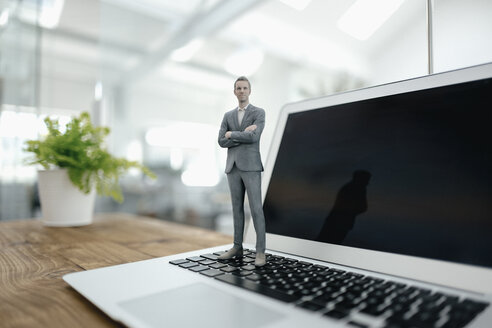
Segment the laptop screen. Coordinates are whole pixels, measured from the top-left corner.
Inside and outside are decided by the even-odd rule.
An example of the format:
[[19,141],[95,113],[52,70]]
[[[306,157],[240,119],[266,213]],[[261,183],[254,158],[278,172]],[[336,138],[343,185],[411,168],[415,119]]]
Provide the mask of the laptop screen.
[[287,236],[367,249],[488,267],[492,267],[492,118],[492,79],[476,81],[358,101],[289,114],[277,154],[264,202],[267,232]]

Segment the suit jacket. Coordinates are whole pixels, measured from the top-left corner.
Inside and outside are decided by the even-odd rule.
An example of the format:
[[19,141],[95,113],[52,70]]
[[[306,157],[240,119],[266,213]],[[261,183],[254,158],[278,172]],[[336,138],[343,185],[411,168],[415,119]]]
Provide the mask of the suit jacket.
[[[259,149],[259,143],[262,131],[263,131],[265,122],[265,111],[262,109],[249,104],[245,112],[241,125],[239,125],[237,112],[237,108],[227,112],[224,116],[221,125],[218,138],[219,145],[223,148],[228,148],[227,155],[227,159],[225,172],[229,173],[235,163],[239,170],[246,171],[263,171],[263,167]],[[248,132],[244,132],[245,128],[253,124],[257,126],[256,130]],[[225,138],[225,134],[228,130],[232,132],[230,139]]]

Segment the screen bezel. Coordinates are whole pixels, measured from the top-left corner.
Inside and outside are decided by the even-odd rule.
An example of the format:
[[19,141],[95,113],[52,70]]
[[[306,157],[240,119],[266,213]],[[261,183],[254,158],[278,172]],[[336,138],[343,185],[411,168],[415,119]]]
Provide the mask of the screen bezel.
[[[480,293],[492,293],[492,269],[470,265],[377,251],[325,243],[267,233],[267,249],[372,271],[468,290]],[[265,169],[262,179],[262,194],[264,202],[287,120],[289,114],[381,97],[484,79],[492,77],[492,63],[480,65],[377,86],[365,88],[287,104],[281,110],[265,165]],[[253,225],[248,223],[245,241],[251,244],[255,244],[255,234]]]

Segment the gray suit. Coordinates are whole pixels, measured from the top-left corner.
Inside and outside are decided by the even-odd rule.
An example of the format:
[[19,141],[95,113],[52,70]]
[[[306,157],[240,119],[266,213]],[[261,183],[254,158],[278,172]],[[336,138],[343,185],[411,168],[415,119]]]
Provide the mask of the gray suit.
[[[219,145],[224,148],[228,148],[226,167],[225,171],[227,175],[232,201],[234,225],[234,246],[242,247],[244,228],[244,202],[245,192],[247,192],[257,238],[256,243],[256,251],[264,253],[265,249],[265,220],[262,207],[261,186],[261,173],[263,170],[259,149],[259,143],[265,122],[265,111],[250,104],[246,110],[241,124],[239,124],[237,108],[225,113],[220,129],[218,139]],[[244,132],[245,128],[253,124],[257,126],[255,131]],[[225,134],[228,130],[232,132],[230,139],[225,138]]]

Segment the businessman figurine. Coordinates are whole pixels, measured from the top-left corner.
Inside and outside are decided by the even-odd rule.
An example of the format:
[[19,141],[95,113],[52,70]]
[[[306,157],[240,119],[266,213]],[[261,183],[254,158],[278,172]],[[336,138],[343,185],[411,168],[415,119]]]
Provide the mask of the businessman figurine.
[[218,258],[227,259],[243,256],[244,213],[244,204],[245,192],[247,192],[256,235],[256,251],[255,266],[262,266],[266,264],[265,251],[265,220],[262,207],[261,186],[261,173],[263,169],[259,149],[260,138],[265,122],[265,111],[248,103],[251,90],[250,81],[242,75],[234,82],[234,93],[238,100],[238,107],[226,113],[222,121],[218,138],[218,142],[221,147],[228,149],[226,167],[225,172],[227,176],[232,201],[234,228],[234,244],[232,248]]

